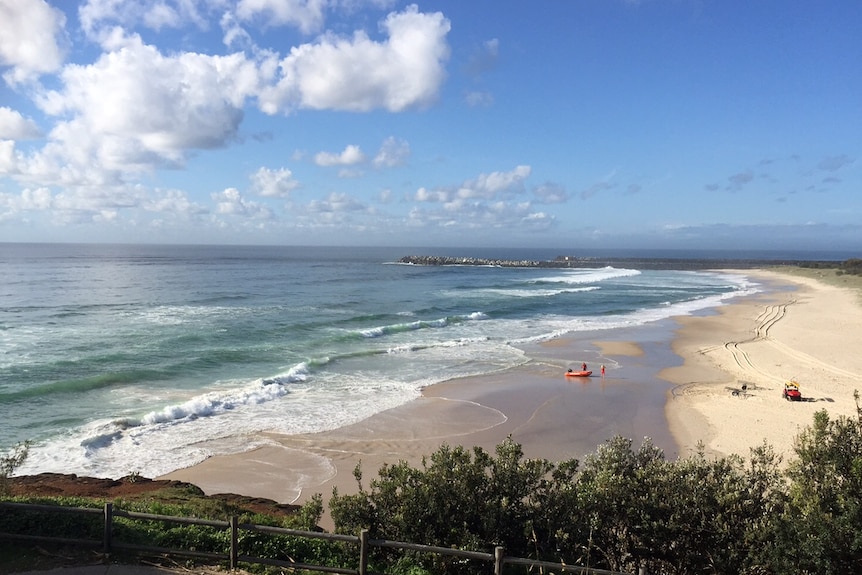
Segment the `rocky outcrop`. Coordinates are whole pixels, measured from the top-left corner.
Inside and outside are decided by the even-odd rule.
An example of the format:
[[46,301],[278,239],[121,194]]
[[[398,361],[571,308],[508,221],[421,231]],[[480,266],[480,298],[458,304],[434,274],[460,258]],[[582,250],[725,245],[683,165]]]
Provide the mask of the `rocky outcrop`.
[[439,266],[445,265],[450,266],[454,265],[475,266],[510,267],[543,268],[551,268],[570,267],[566,261],[558,261],[512,260],[463,257],[429,256],[404,256],[399,261],[400,263],[420,265]]

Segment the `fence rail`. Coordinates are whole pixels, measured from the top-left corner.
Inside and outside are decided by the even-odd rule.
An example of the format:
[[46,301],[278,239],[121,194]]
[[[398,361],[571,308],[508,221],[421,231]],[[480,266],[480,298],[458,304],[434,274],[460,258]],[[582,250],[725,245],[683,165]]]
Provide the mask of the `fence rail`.
[[[199,558],[227,562],[231,569],[237,569],[239,562],[347,575],[383,575],[368,570],[368,554],[371,547],[389,548],[489,562],[493,568],[494,575],[502,575],[505,564],[521,565],[584,575],[630,575],[612,571],[531,559],[505,556],[504,547],[496,547],[494,553],[487,553],[370,538],[367,531],[362,531],[359,536],[306,531],[251,524],[239,524],[237,516],[232,516],[229,521],[210,520],[133,512],[114,509],[112,503],[106,503],[102,509],[5,502],[0,502],[0,508],[85,515],[102,515],[104,519],[103,535],[101,540],[26,535],[0,532],[0,539],[46,543],[60,543],[76,546],[100,548],[106,553],[119,550],[148,553],[157,553],[171,556]],[[239,552],[239,531],[258,532],[275,535],[349,543],[358,546],[356,569],[307,564],[289,561],[244,555]],[[114,517],[122,517],[127,519],[204,526],[229,531],[230,537],[229,549],[222,553],[141,545],[117,541],[114,537]]]

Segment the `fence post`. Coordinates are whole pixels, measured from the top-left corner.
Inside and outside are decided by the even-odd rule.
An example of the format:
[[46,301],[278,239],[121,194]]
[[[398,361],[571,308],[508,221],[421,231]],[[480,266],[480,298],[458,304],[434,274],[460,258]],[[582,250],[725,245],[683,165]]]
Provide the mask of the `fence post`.
[[230,525],[230,569],[234,570],[238,568],[238,517],[234,515],[231,516],[229,521]]
[[502,575],[503,571],[503,567],[504,549],[502,546],[496,546],[494,554],[495,556],[495,566],[494,571],[495,575]]
[[112,503],[106,502],[104,505],[104,514],[103,537],[103,550],[106,554],[110,554],[112,547],[112,524],[113,520]]
[[369,535],[368,530],[364,529],[360,531],[360,550],[358,571],[358,575],[367,575],[368,553],[368,545]]

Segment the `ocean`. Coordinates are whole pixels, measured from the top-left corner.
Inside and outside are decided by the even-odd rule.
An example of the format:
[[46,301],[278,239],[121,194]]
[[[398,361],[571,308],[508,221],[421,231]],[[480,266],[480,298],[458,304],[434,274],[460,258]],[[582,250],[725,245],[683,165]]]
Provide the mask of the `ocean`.
[[138,473],[152,478],[197,463],[216,453],[235,453],[256,447],[256,432],[302,433],[341,427],[416,398],[425,385],[506,371],[530,362],[529,345],[586,331],[617,334],[626,329],[715,308],[730,298],[762,289],[735,273],[632,269],[612,266],[566,269],[404,265],[396,262],[404,255],[443,255],[546,260],[567,254],[537,250],[445,250],[390,248],[0,244],[0,449],[5,451],[24,441],[32,442],[28,458],[17,474],[52,472],[116,478]]

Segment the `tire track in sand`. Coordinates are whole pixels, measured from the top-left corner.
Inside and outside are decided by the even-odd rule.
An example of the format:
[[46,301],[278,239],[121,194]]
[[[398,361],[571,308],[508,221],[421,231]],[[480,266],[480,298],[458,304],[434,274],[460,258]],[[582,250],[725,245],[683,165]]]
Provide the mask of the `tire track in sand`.
[[739,341],[725,342],[724,348],[729,351],[735,362],[743,371],[751,371],[771,380],[781,382],[786,379],[764,371],[755,365],[748,354],[741,346],[750,343],[765,341],[772,343],[768,333],[773,326],[786,316],[788,305],[792,305],[797,300],[793,300],[787,303],[767,306],[757,317],[753,337]]
[[756,342],[764,342],[793,359],[843,377],[854,378],[859,376],[855,373],[836,367],[831,364],[796,349],[769,336],[769,331],[786,316],[788,306],[796,304],[797,300],[793,299],[786,303],[766,306],[756,319],[756,325],[754,329],[754,336],[748,339],[736,342],[727,342],[723,345],[732,355],[735,362],[743,371],[753,371],[774,381],[781,382],[786,381],[788,377],[780,377],[762,370],[755,366],[746,352],[740,346]]

